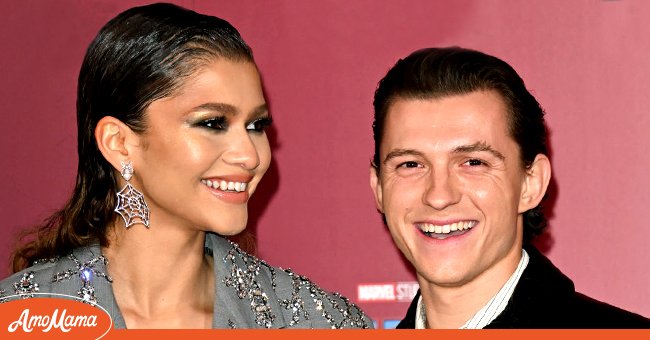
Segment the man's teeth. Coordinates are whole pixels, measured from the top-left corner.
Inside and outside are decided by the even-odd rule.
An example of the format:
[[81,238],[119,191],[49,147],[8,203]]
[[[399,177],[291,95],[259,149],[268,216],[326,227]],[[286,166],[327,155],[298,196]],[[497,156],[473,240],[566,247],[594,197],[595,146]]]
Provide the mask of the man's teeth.
[[458,222],[450,224],[442,225],[435,225],[426,223],[418,225],[419,229],[427,233],[443,234],[447,234],[454,231],[461,231],[470,229],[476,225],[476,221],[461,221],[463,222]]
[[246,190],[247,183],[241,182],[232,182],[223,180],[219,181],[218,180],[214,181],[210,180],[202,180],[202,184],[203,183],[209,187],[220,190],[227,191],[225,190],[232,191],[241,192]]

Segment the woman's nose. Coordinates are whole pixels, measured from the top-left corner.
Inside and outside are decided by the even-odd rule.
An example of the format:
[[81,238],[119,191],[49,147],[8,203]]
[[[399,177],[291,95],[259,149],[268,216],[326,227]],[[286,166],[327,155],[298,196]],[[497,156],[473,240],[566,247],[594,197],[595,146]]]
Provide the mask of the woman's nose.
[[224,161],[230,164],[238,166],[248,170],[252,170],[258,167],[260,163],[260,158],[256,146],[248,132],[239,132],[230,136],[232,137],[229,141],[229,149],[224,154]]

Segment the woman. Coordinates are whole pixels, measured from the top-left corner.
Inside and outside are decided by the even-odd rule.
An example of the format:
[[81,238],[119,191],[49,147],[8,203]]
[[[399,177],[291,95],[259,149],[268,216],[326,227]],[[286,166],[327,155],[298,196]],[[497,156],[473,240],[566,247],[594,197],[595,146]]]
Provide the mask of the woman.
[[291,272],[277,269],[246,253],[219,235],[236,235],[244,229],[247,221],[247,202],[270,164],[271,154],[264,128],[271,122],[252,52],[234,27],[219,18],[203,15],[169,4],[156,4],[130,9],[118,15],[103,27],[87,51],[79,76],[77,112],[79,166],[74,194],[65,207],[37,229],[34,240],[16,250],[13,260],[14,275],[0,283],[0,298],[16,295],[30,297],[43,292],[75,295],[92,304],[98,304],[108,310],[117,328],[283,328],[287,327],[314,328],[369,327],[369,320],[359,309],[339,295],[326,293],[305,278]]

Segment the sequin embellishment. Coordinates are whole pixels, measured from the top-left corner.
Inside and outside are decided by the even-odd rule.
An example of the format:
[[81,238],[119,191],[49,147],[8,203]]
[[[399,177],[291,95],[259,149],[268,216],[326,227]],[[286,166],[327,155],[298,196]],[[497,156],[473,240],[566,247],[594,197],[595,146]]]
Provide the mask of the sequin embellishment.
[[230,319],[228,321],[228,325],[230,329],[237,329],[237,327],[234,321]]
[[24,273],[19,281],[14,283],[13,286],[16,294],[20,295],[23,298],[33,298],[35,293],[39,291],[39,284],[34,282],[34,272],[30,271]]
[[[316,317],[321,316],[331,328],[335,329],[351,327],[356,328],[370,328],[365,315],[359,308],[344,297],[337,293],[329,294],[303,276],[298,275],[287,269],[280,269],[283,277],[287,276],[291,280],[292,292],[290,298],[277,300],[280,306],[290,312],[288,326],[293,326],[304,320],[312,320]],[[261,271],[267,271],[270,275],[272,288],[275,293],[278,283],[278,275],[273,267],[255,257],[244,252],[235,244],[231,242],[232,247],[222,261],[226,264],[230,264],[231,268],[229,275],[223,281],[227,287],[232,287],[240,299],[248,298],[257,324],[263,327],[271,328],[276,317],[272,312],[267,297],[256,280]],[[229,327],[234,328],[235,324],[232,320],[228,320]],[[305,300],[311,297],[313,304]],[[242,261],[244,265],[242,270]]]
[[[289,270],[284,271],[291,276],[293,280],[293,286],[296,293],[303,288],[307,290],[315,305],[315,309],[320,312],[321,316],[325,319],[332,329],[340,329],[348,327],[355,328],[370,328],[363,316],[365,315],[357,307],[346,298],[337,293],[329,294],[305,277],[298,275]],[[326,302],[333,311],[338,312],[336,318],[326,307]],[[309,315],[305,310],[304,314],[306,319],[309,319]],[[298,297],[298,301],[303,305],[302,299]],[[298,313],[294,313],[294,321],[296,314]]]
[[4,289],[0,289],[0,303],[2,303],[6,302],[7,299],[5,298],[6,294],[6,291]]
[[281,306],[292,312],[292,317],[289,323],[290,327],[298,323],[299,323],[301,315],[307,320],[310,320],[309,314],[304,308],[304,302],[300,294],[301,277],[288,270],[287,269],[287,273],[291,277],[293,290],[292,294],[291,299],[287,299],[281,300],[279,302]]
[[44,258],[33,261],[32,265],[35,265],[49,263],[54,263],[58,261],[59,259],[59,257],[57,255],[56,257],[48,258]]
[[[266,328],[271,328],[276,317],[272,312],[268,302],[267,294],[262,290],[256,279],[259,273],[262,261],[241,251],[234,243],[232,248],[228,253],[223,260],[227,265],[229,261],[231,266],[230,275],[224,279],[225,286],[235,288],[237,295],[240,299],[249,298],[251,310],[255,317],[255,322],[259,325]],[[237,258],[243,259],[245,269],[241,268],[236,261]]]
[[104,256],[95,257],[86,262],[82,263],[72,254],[67,257],[74,262],[77,268],[67,270],[54,274],[52,278],[52,282],[55,283],[70,279],[73,277],[78,276],[81,282],[81,286],[77,294],[83,301],[92,305],[97,304],[97,299],[95,293],[94,280],[94,276],[100,277],[105,279],[109,282],[112,282],[112,278],[108,275],[98,270],[95,266],[99,263],[106,266],[108,262]]

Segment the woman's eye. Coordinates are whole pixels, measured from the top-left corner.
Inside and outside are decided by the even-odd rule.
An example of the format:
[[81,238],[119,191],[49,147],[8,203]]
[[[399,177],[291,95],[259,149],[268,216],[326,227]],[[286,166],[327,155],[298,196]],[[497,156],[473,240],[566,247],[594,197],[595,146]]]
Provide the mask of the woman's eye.
[[214,130],[224,130],[226,127],[226,122],[224,117],[214,117],[216,118],[211,118],[200,122],[196,125],[203,127]]
[[257,132],[263,132],[271,123],[272,122],[270,117],[265,117],[267,118],[261,118],[253,121],[249,123],[246,127],[247,130]]

